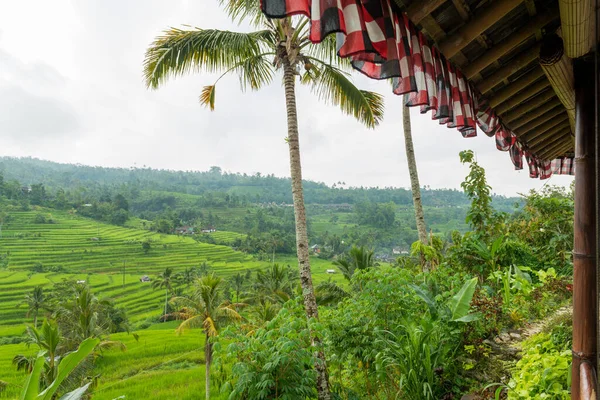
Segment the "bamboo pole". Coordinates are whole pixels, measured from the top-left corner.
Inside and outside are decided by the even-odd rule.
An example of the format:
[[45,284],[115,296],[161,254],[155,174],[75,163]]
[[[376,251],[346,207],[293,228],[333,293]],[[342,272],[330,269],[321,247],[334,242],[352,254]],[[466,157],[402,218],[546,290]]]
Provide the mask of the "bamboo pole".
[[545,103],[540,107],[529,112],[522,117],[516,120],[511,124],[511,128],[516,129],[535,119],[550,110],[561,104],[558,99],[555,98]]
[[553,128],[564,121],[568,120],[568,116],[564,112],[560,114],[542,124],[535,129],[530,131],[520,131],[522,132],[515,131],[517,134],[525,140],[528,141],[540,136],[549,130]]
[[550,142],[555,140],[556,137],[560,137],[559,133],[562,134],[562,132],[567,131],[571,136],[570,126],[568,121],[563,121],[557,125],[553,128],[547,131],[535,138],[530,140],[527,142],[529,146],[536,146],[545,142],[549,144]]
[[539,140],[535,143],[531,142],[527,142],[527,146],[535,153],[537,154],[544,151],[544,149],[550,148],[550,147],[562,142],[565,137],[570,136],[570,129],[564,127],[553,131],[554,131],[552,135],[547,136],[544,140]]
[[559,115],[564,113],[564,107],[558,106],[545,113],[541,116],[530,122],[525,124],[518,128],[513,128],[513,130],[517,130],[521,131],[526,132],[532,131],[546,122]]
[[540,44],[538,44],[533,47],[524,51],[510,61],[503,67],[498,70],[478,84],[477,87],[482,94],[486,93],[500,83],[538,58]]
[[439,48],[442,53],[448,58],[450,58],[460,51],[486,30],[519,5],[524,0],[495,0],[481,12],[474,17],[470,23],[466,24],[455,33],[441,42]]
[[594,77],[594,64],[579,59],[574,61],[576,117],[575,145],[575,197],[573,267],[573,345],[572,380],[571,394],[573,400],[583,399],[581,388],[581,364],[588,362],[597,372],[597,362],[596,355],[597,349],[598,303],[596,281],[596,254],[597,244],[595,207],[596,191],[595,150],[595,98]]
[[570,136],[566,136],[557,142],[552,145],[545,148],[540,151],[538,157],[542,159],[547,160],[551,159],[553,154],[555,154],[561,150],[572,145],[571,141]]
[[532,71],[528,72],[513,82],[510,83],[505,87],[501,89],[490,98],[489,103],[492,108],[496,107],[500,104],[506,101],[516,94],[536,81],[545,74],[543,72],[540,68],[535,67]]
[[533,97],[550,86],[550,83],[545,79],[543,79],[528,87],[521,91],[510,99],[495,108],[497,113],[502,114],[521,104],[528,99]]
[[462,72],[469,78],[472,78],[482,70],[509,52],[546,25],[553,20],[558,17],[556,9],[550,9],[545,12],[535,17],[531,20],[525,26],[501,41],[481,56],[469,64]]
[[531,110],[535,109],[546,102],[555,97],[555,93],[551,90],[546,90],[533,98],[522,104],[520,106],[518,109],[502,114],[502,118],[505,123],[509,123],[519,118],[523,115],[523,110]]

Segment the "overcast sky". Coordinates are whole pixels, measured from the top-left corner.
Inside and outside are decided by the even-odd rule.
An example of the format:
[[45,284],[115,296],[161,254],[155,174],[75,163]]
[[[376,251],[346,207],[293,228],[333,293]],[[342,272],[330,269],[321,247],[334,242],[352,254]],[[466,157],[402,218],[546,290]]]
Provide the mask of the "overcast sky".
[[[240,93],[237,79],[233,76],[223,80],[217,88],[216,109],[213,113],[200,106],[197,100],[203,85],[214,83],[214,75],[200,74],[173,80],[157,91],[146,90],[142,78],[142,65],[145,49],[163,29],[184,24],[205,28],[244,30],[230,22],[215,0],[142,0],[18,1],[0,0],[0,156],[29,156],[61,162],[124,167],[134,166],[184,170],[205,170],[214,164],[232,172],[289,175],[283,90],[278,82],[259,92]],[[335,108],[315,101],[307,89],[298,88],[298,106],[304,178],[329,183],[343,181],[350,185],[410,187],[402,133],[401,98],[393,95],[388,84],[372,81],[355,73],[355,81],[360,87],[387,94],[385,122],[375,130],[368,130]],[[438,126],[428,114],[422,115],[412,109],[413,136],[421,184],[436,188],[458,188],[468,170],[459,163],[458,151],[471,148],[487,171],[489,182],[496,193],[512,195],[548,184],[569,185],[573,178],[557,175],[546,181],[529,178],[527,169],[515,171],[507,153],[497,151],[493,140],[480,132],[477,138],[464,139],[457,130]]]

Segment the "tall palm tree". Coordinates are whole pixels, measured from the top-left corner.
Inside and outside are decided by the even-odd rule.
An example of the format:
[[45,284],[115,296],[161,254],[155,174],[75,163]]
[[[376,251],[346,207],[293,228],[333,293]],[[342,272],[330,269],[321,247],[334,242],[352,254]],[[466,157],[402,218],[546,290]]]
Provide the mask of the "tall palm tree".
[[[271,83],[276,72],[282,72],[285,94],[287,121],[287,141],[289,146],[290,168],[295,219],[297,255],[306,314],[308,319],[319,319],[310,266],[306,214],[303,195],[295,86],[297,81],[308,85],[318,97],[340,107],[343,112],[350,114],[369,127],[375,127],[383,116],[383,100],[381,96],[371,92],[359,90],[349,79],[345,69],[349,65],[336,57],[335,41],[330,37],[319,45],[312,44],[308,38],[309,20],[304,18],[287,18],[274,20],[265,17],[259,9],[259,0],[220,0],[234,20],[246,19],[260,30],[245,33],[205,29],[185,30],[170,28],[147,49],[144,65],[145,80],[148,87],[156,88],[171,77],[202,70],[209,72],[224,72],[214,84],[204,88],[200,97],[201,103],[214,109],[216,83],[224,76],[231,72],[238,74],[243,89],[249,88],[256,90]],[[318,337],[312,334],[312,343],[316,351],[317,390],[319,399],[330,399],[329,388],[325,358]]]
[[47,309],[47,298],[44,294],[42,286],[36,286],[31,293],[26,294],[25,298],[21,304],[27,304],[28,310],[26,316],[28,317],[33,316],[33,324],[34,328],[37,328],[37,323],[39,312],[42,310]]
[[156,277],[158,278],[152,282],[152,287],[156,289],[165,288],[165,300],[163,320],[166,321],[167,312],[168,304],[168,300],[169,292],[172,291],[173,285],[176,279],[176,278],[171,267],[168,267]]
[[411,127],[410,110],[408,106],[403,106],[403,125],[405,145],[407,160],[411,184],[411,188],[414,206],[417,230],[418,232],[419,241],[425,245],[427,245],[428,241],[421,196],[419,179],[418,174],[412,136]]
[[275,264],[265,269],[257,271],[254,286],[255,298],[256,302],[261,302],[266,299],[272,302],[283,303],[290,299],[293,293],[294,280],[297,279],[297,274],[294,274],[290,267],[285,267],[279,264]]
[[176,330],[180,334],[191,328],[202,327],[205,335],[205,379],[206,399],[210,399],[210,367],[212,360],[212,344],[210,339],[217,336],[220,324],[227,321],[236,320],[240,320],[241,317],[236,310],[236,305],[224,300],[220,288],[223,279],[211,274],[198,279],[195,284],[195,290],[191,296],[183,296],[172,299],[176,304],[180,304],[183,307],[176,313],[177,317],[184,320]]

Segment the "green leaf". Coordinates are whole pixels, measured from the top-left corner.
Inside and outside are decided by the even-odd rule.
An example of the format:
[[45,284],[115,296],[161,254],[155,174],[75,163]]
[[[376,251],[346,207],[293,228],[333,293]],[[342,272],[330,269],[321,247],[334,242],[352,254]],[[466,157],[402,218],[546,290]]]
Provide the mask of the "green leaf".
[[37,356],[32,372],[27,378],[25,382],[23,391],[20,398],[22,400],[34,400],[37,398],[39,391],[39,386],[40,376],[45,363],[45,359],[46,351],[40,351]]
[[472,314],[467,314],[467,315],[457,319],[456,319],[452,321],[459,322],[466,322],[464,323],[475,321],[481,319],[482,316],[481,313],[470,313]]
[[464,317],[469,313],[470,303],[474,294],[477,284],[477,278],[473,278],[465,283],[456,295],[451,298],[448,302],[448,306],[451,311],[451,319],[454,321]]
[[83,386],[80,387],[62,396],[59,400],[80,400],[83,396],[91,384],[91,381]]
[[37,396],[37,400],[51,400],[61,384],[78,365],[88,356],[89,356],[100,341],[99,339],[93,338],[88,338],[82,342],[77,350],[66,355],[59,364],[57,370],[57,375],[55,379],[49,387]]

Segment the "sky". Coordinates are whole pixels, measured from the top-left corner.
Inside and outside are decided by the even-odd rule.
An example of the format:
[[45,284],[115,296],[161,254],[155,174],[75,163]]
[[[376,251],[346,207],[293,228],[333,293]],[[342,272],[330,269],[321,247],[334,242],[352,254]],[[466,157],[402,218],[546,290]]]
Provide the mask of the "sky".
[[[173,79],[157,90],[147,90],[141,77],[145,50],[158,34],[169,27],[189,26],[247,31],[249,27],[233,24],[215,0],[88,0],[18,1],[0,0],[0,156],[28,156],[60,162],[115,167],[147,167],[177,170],[206,170],[211,166],[220,166],[224,171],[289,176],[284,93],[278,81],[258,92],[241,92],[236,76],[225,77],[217,86],[215,112],[204,108],[197,101],[203,86],[213,83],[217,76],[203,73]],[[359,87],[385,94],[386,112],[384,121],[374,131],[366,128],[334,107],[320,102],[305,88],[298,86],[297,101],[304,178],[331,184],[342,181],[351,186],[410,187],[404,147],[401,98],[392,94],[389,84],[370,80],[356,72],[352,78]],[[478,162],[486,169],[488,181],[496,194],[515,195],[550,184],[569,186],[573,177],[556,176],[544,181],[529,178],[527,168],[516,172],[507,153],[496,150],[494,140],[479,132],[477,137],[465,139],[457,130],[438,125],[429,114],[421,115],[417,109],[411,109],[413,138],[421,185],[433,188],[458,188],[469,170],[459,162],[458,152],[469,148],[476,153]]]

